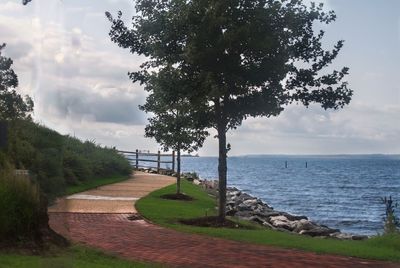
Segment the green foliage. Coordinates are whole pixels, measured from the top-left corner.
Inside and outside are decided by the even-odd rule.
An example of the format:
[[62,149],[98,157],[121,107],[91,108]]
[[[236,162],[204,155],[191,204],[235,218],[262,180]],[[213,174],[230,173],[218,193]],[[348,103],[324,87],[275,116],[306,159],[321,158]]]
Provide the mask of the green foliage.
[[199,187],[183,180],[182,185],[182,192],[195,198],[192,202],[187,202],[168,200],[160,198],[162,195],[174,193],[174,186],[169,186],[151,193],[137,202],[136,206],[141,215],[155,223],[184,232],[200,234],[234,240],[242,242],[276,246],[293,249],[298,249],[320,253],[331,254],[335,254],[372,259],[400,261],[400,234],[378,236],[364,241],[344,241],[333,239],[322,239],[270,230],[265,228],[250,230],[219,228],[196,227],[180,224],[178,219],[184,219],[201,217],[207,215],[215,215],[215,200]]
[[183,178],[188,179],[186,180],[193,181],[194,179],[198,179],[200,178],[198,174],[195,172],[187,172],[182,174]]
[[28,177],[18,176],[14,175],[9,167],[8,169],[0,171],[0,224],[0,241],[8,240],[12,239],[14,243],[17,240],[24,239],[28,237],[33,238],[38,231],[41,225],[41,219],[43,210],[41,200],[39,188],[37,184],[31,181]]
[[153,137],[162,146],[165,151],[171,149],[177,151],[177,193],[180,194],[181,150],[189,152],[199,150],[206,138],[209,134],[205,129],[208,123],[203,115],[196,110],[187,97],[181,92],[185,92],[193,86],[190,80],[182,76],[180,72],[170,66],[156,73],[147,74],[145,90],[150,93],[146,99],[146,103],[139,107],[144,111],[153,115],[149,120],[149,124],[145,128],[146,137]]
[[247,116],[277,116],[289,102],[298,101],[308,105],[313,102],[321,103],[324,108],[339,108],[349,103],[352,93],[343,79],[349,70],[345,67],[339,71],[321,72],[335,59],[343,45],[343,41],[338,41],[331,50],[324,50],[322,45],[323,31],[315,33],[313,26],[317,23],[329,24],[337,18],[333,11],[325,12],[322,4],[308,7],[299,0],[268,1],[262,0],[220,1],[206,0],[208,1],[193,0],[189,1],[171,0],[161,2],[153,0],[138,0],[136,6],[137,15],[132,18],[133,27],[129,28],[122,19],[122,11],[115,19],[110,13],[106,13],[112,24],[110,35],[112,40],[122,47],[127,48],[133,53],[148,56],[149,60],[141,66],[141,70],[130,74],[131,79],[143,83],[147,83],[149,73],[157,66],[159,73],[174,67],[184,77],[188,77],[194,87],[186,87],[185,92],[193,104],[200,99],[207,102],[214,119],[209,123],[216,124],[220,119],[228,128],[236,128]]
[[93,189],[100,186],[111,184],[123,181],[127,179],[129,177],[121,175],[120,175],[118,176],[107,177],[101,178],[97,178],[94,180],[85,181],[75,185],[68,185],[67,187],[66,194],[69,195],[76,193],[82,192],[91,189]]
[[11,68],[13,63],[12,59],[2,56],[2,51],[5,47],[5,44],[0,45],[0,120],[13,120],[19,118],[29,118],[29,113],[33,111],[33,103],[32,99],[28,95],[24,98],[19,95],[15,89],[18,85],[18,79],[16,74]]
[[391,196],[389,198],[385,197],[381,200],[382,202],[385,206],[385,216],[383,220],[384,220],[384,230],[385,234],[392,234],[396,233],[400,234],[400,221],[395,212],[395,208],[397,208],[398,204],[393,200]]
[[172,149],[178,151],[182,150],[190,152],[198,150],[203,144],[208,132],[204,130],[207,122],[199,117],[199,113],[195,110],[187,97],[182,92],[193,89],[190,80],[185,78],[175,69],[170,66],[156,73],[148,74],[145,88],[150,94],[146,99],[146,103],[139,107],[144,111],[153,115],[149,120],[149,124],[146,127],[146,136],[155,138],[158,143],[162,145],[165,151]]
[[[295,102],[308,106],[312,103],[318,103],[325,109],[338,109],[349,104],[353,93],[344,79],[348,73],[347,67],[328,72],[327,68],[337,56],[343,45],[343,40],[336,42],[330,50],[325,50],[322,44],[324,31],[315,32],[315,23],[329,24],[337,18],[333,11],[323,11],[323,4],[317,5],[313,3],[309,6],[305,5],[302,0],[241,0],[237,1],[225,0],[168,0],[164,1],[148,0],[137,0],[136,5],[136,14],[132,19],[132,27],[127,26],[120,11],[115,19],[109,12],[105,13],[111,23],[110,37],[112,41],[134,53],[146,56],[148,61],[141,65],[141,70],[129,74],[132,80],[148,85],[153,77],[161,76],[163,72],[177,74],[180,81],[186,81],[183,87],[174,88],[189,101],[194,114],[202,114],[195,119],[206,118],[207,126],[217,129],[219,142],[219,214],[221,221],[225,216],[227,165],[226,161],[228,150],[226,135],[228,130],[237,128],[245,118],[262,116],[269,117],[279,115],[288,104]],[[168,92],[168,85],[161,90]]]
[[40,185],[45,194],[51,199],[57,196],[64,194],[67,186],[83,184],[83,183],[101,178],[112,176],[125,176],[131,174],[131,168],[129,163],[124,157],[120,155],[113,149],[102,147],[92,142],[82,142],[78,139],[68,136],[63,136],[52,130],[29,121],[23,120],[17,120],[10,123],[9,134],[9,144],[5,154],[8,161],[14,164],[17,169],[28,169]]
[[125,260],[103,253],[97,250],[79,246],[74,246],[64,250],[59,250],[56,252],[42,256],[20,255],[9,253],[0,253],[0,268],[24,268],[28,267],[33,268],[105,268],[111,267],[126,268],[130,268],[163,267],[159,265]]

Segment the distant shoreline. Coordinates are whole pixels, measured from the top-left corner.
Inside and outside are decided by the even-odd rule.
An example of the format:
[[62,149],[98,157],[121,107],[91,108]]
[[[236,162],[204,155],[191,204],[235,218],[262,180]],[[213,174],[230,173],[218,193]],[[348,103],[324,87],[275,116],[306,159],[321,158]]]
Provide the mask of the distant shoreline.
[[[234,155],[228,156],[228,158],[247,157],[255,157],[253,158],[262,157],[309,157],[314,158],[319,157],[323,158],[344,157],[369,157],[373,158],[388,157],[400,157],[400,154],[246,154],[242,155]],[[211,155],[195,156],[185,155],[188,157],[218,157],[218,155]]]

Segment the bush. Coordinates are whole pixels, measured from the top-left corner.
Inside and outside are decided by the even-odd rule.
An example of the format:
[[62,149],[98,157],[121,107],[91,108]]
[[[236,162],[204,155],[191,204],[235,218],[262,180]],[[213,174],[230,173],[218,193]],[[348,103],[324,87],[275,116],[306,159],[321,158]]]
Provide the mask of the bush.
[[385,234],[390,234],[399,233],[400,223],[400,221],[395,212],[395,208],[399,205],[392,199],[391,195],[389,198],[385,197],[381,200],[382,202],[385,206],[385,216],[383,220],[384,220],[384,230]]
[[21,239],[34,236],[38,233],[41,226],[42,218],[42,213],[40,193],[38,185],[25,176],[17,176],[12,173],[10,168],[2,171],[0,174],[0,238],[1,241],[13,239],[15,242],[15,238]]
[[27,120],[19,120],[9,123],[9,142],[8,147],[5,152],[5,157],[9,162],[14,164],[17,169],[28,169],[39,184],[41,188],[50,200],[65,193],[66,187],[72,185],[78,185],[83,182],[109,176],[123,176],[128,175],[132,172],[129,162],[115,150],[98,145],[91,141],[87,141],[83,142],[76,138],[68,136],[64,136],[50,129]]

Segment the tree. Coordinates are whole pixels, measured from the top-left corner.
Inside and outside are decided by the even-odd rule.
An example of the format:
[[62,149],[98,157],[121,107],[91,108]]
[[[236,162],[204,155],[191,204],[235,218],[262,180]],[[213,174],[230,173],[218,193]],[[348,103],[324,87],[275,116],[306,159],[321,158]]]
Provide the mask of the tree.
[[127,27],[122,18],[122,11],[114,19],[110,13],[105,13],[112,23],[110,34],[111,39],[123,48],[127,48],[133,53],[146,56],[148,60],[141,66],[141,70],[130,74],[131,80],[142,82],[150,70],[164,67],[168,65],[178,66],[197,86],[195,90],[185,92],[190,100],[207,105],[207,109],[201,108],[209,119],[209,126],[216,129],[219,142],[219,158],[218,162],[219,184],[219,218],[222,222],[225,217],[227,173],[227,148],[226,134],[229,130],[237,128],[247,117],[278,116],[288,104],[295,102],[308,106],[312,103],[319,103],[325,109],[339,109],[351,101],[352,92],[344,78],[348,73],[347,67],[329,72],[328,68],[343,46],[343,40],[338,41],[331,50],[325,50],[322,45],[324,31],[315,32],[315,22],[329,24],[336,19],[335,12],[323,12],[323,4],[306,6],[299,0],[167,0],[163,1],[149,0],[137,0],[136,5],[136,14],[132,20],[132,27]]
[[385,234],[393,234],[399,232],[400,232],[400,220],[397,216],[395,212],[395,210],[398,206],[398,205],[392,198],[392,196],[389,196],[389,198],[385,197],[381,198],[381,202],[385,205],[385,217],[383,218],[384,222],[384,230]]
[[183,77],[177,69],[171,66],[167,66],[156,73],[151,73],[146,77],[145,88],[150,94],[146,99],[146,103],[139,107],[147,113],[151,113],[154,115],[149,119],[149,123],[145,129],[146,137],[153,137],[163,148],[165,152],[171,149],[177,151],[177,195],[181,194],[180,188],[181,174],[181,151],[185,151],[189,152],[196,151],[201,147],[208,133],[204,128],[205,121],[198,117],[195,110],[194,112],[191,103],[181,92],[185,92],[191,88],[191,82]]
[[18,94],[15,89],[18,85],[18,80],[17,76],[11,67],[14,62],[9,58],[2,56],[2,51],[5,47],[5,44],[0,45],[0,121],[4,120],[25,119],[29,117],[29,113],[33,110],[33,102],[31,98],[25,95],[25,99]]

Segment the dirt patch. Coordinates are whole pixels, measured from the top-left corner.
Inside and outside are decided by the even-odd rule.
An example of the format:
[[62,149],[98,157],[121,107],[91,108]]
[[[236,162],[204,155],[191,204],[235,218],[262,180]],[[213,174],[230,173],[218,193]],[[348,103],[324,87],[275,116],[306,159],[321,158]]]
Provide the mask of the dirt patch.
[[217,216],[206,216],[208,217],[203,217],[191,219],[187,219],[181,220],[178,222],[188,225],[203,227],[212,227],[223,228],[244,229],[254,229],[254,227],[248,226],[246,226],[228,219],[225,219],[224,223],[219,221]]
[[195,199],[187,195],[181,193],[177,194],[176,193],[174,194],[167,194],[160,196],[161,198],[166,199],[173,200],[188,201],[192,201]]

